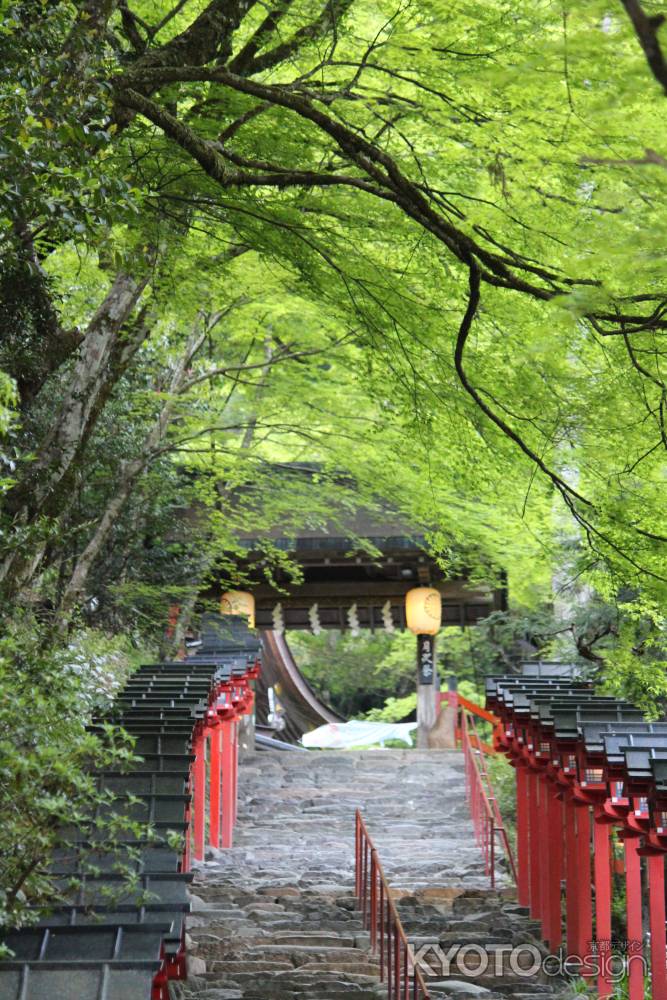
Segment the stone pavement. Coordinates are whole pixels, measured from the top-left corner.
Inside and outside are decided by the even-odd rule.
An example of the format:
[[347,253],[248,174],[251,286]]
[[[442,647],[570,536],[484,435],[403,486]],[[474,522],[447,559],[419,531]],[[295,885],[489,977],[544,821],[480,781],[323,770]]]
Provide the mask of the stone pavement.
[[[513,900],[512,889],[489,890],[465,804],[463,758],[458,751],[382,751],[293,753],[274,751],[256,753],[241,761],[239,779],[239,818],[233,850],[208,850],[206,862],[198,866],[193,888],[193,914],[188,920],[190,978],[186,984],[172,984],[174,1000],[190,997],[202,1000],[373,1000],[387,996],[354,902],[354,811],[361,808],[388,879],[395,891],[405,929],[432,969],[432,997],[528,998],[554,998],[553,983],[520,975],[510,966],[507,952],[512,944],[537,944],[531,934],[536,930]],[[470,946],[462,968],[442,966],[441,955],[457,943]],[[487,946],[492,957],[499,947],[506,953],[482,975],[471,977],[465,971],[478,963]]]

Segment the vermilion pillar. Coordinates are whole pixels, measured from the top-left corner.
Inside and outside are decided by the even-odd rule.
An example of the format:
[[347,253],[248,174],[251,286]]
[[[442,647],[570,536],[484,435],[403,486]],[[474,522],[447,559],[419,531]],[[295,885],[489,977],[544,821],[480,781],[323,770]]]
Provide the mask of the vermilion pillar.
[[235,780],[233,772],[233,722],[229,720],[224,720],[221,725],[222,787],[222,848],[231,848],[233,839]]
[[[191,832],[193,810],[192,800],[190,799],[185,808],[185,823],[186,823],[184,848],[182,862],[182,871],[186,872],[190,871],[191,865],[191,843],[192,831]],[[190,767],[188,787],[188,791],[191,795],[194,787],[194,761]]]
[[210,845],[216,848],[220,847],[220,808],[221,774],[222,766],[220,725],[210,729],[209,799],[209,834],[208,841]]
[[530,915],[537,920],[541,919],[540,889],[541,885],[540,860],[539,786],[539,780],[536,773],[529,770],[527,776],[529,797],[529,823],[530,893]]
[[196,740],[194,746],[195,757],[194,768],[194,858],[202,861],[204,857],[205,833],[205,808],[206,796],[205,792],[206,778],[206,741],[204,733],[201,733]]
[[238,741],[239,723],[235,720],[232,724],[232,772],[231,770],[233,788],[232,799],[232,823],[236,824],[237,814],[238,790]]
[[529,881],[530,877],[529,862],[529,813],[527,771],[525,767],[518,765],[516,769],[516,796],[517,818],[517,856],[518,870],[517,875],[518,903],[523,906],[529,905],[530,897]]
[[563,858],[563,811],[561,801],[555,796],[553,787],[545,786],[545,790],[548,803],[548,820],[549,826],[547,842],[548,858],[548,907],[546,927],[546,936],[552,950],[558,949],[562,942],[561,911],[561,877]]
[[[592,913],[591,868],[590,815],[588,806],[576,806],[576,842],[575,846],[576,866],[576,879],[575,888],[577,916],[576,925],[577,938],[575,944],[575,954],[584,960],[589,956],[592,939]],[[591,975],[591,970],[584,967],[581,975]]]
[[600,964],[600,971],[598,975],[598,997],[602,998],[611,996],[614,990],[609,977],[610,970],[608,966],[611,952],[611,867],[609,825],[597,819],[593,824],[594,834],[594,863],[596,939],[598,960]]
[[550,791],[544,776],[538,773],[539,797],[539,824],[538,843],[540,886],[539,892],[540,904],[540,911],[539,918],[541,922],[543,940],[549,940],[550,892],[550,860],[549,856],[550,840]]
[[[624,834],[625,867],[626,871],[626,919],[628,946],[628,990],[629,1000],[644,1000],[644,969],[642,955],[643,928],[642,922],[641,877],[641,859],[637,852],[638,846],[638,838],[632,835]],[[654,997],[660,996],[654,989]]]
[[577,855],[576,846],[577,842],[576,827],[576,808],[571,800],[566,798],[563,805],[564,810],[566,886],[565,894],[566,900],[566,935],[568,952],[580,958],[582,957],[578,951],[579,942],[578,925],[577,890]]
[[654,998],[667,997],[667,960],[665,886],[664,854],[655,854],[648,857],[649,893],[651,944],[651,977],[652,993]]

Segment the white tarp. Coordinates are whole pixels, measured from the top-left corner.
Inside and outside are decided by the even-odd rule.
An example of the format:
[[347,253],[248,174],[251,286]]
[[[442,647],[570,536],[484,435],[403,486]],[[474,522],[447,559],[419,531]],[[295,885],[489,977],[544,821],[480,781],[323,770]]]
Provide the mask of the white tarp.
[[410,733],[417,728],[417,722],[401,723],[389,723],[358,721],[351,721],[346,723],[332,723],[323,725],[312,731],[303,735],[301,742],[306,748],[333,749],[345,749],[380,744],[388,740],[399,740],[411,746]]

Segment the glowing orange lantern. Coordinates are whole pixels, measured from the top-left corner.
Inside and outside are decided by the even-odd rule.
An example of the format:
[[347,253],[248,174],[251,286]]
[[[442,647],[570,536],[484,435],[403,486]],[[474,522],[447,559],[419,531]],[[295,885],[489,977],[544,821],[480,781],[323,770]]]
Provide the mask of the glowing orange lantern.
[[436,635],[441,626],[442,610],[441,594],[435,588],[421,587],[409,590],[405,596],[406,608],[406,622],[409,629],[416,635]]
[[239,615],[247,616],[249,628],[255,628],[255,600],[252,593],[240,591],[227,591],[222,595],[220,605],[220,612],[224,615]]

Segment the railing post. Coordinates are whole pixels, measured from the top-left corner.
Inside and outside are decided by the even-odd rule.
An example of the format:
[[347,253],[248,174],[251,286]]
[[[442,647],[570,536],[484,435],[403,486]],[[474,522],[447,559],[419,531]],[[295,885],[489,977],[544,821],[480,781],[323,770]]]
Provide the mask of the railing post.
[[390,906],[389,898],[387,898],[386,907],[387,941],[387,976],[388,1000],[392,1000],[393,980],[393,951],[392,928]]
[[495,888],[495,830],[493,817],[489,817],[490,829],[490,873],[491,889]]
[[358,809],[355,814],[355,894],[358,900],[360,899],[360,867],[360,847],[361,835],[360,814]]
[[403,996],[404,1000],[409,1000],[409,954],[407,946],[404,946],[403,978],[404,979],[403,986]]
[[361,888],[361,912],[363,921],[364,931],[368,926],[368,842],[364,836],[362,844]]
[[376,947],[377,919],[377,881],[376,858],[376,851],[372,848],[370,858],[371,862],[370,867],[370,941],[372,953],[375,953]]
[[488,861],[488,815],[485,815],[481,790],[479,790],[477,794],[480,827],[481,845],[485,860],[485,873],[488,877],[489,872]]
[[400,1000],[400,958],[401,942],[397,927],[395,927],[394,942],[395,951],[394,956],[395,988],[394,997],[395,995],[396,1000]]
[[385,912],[384,883],[380,878],[380,898],[379,902],[380,924],[380,981],[384,982],[385,974]]

